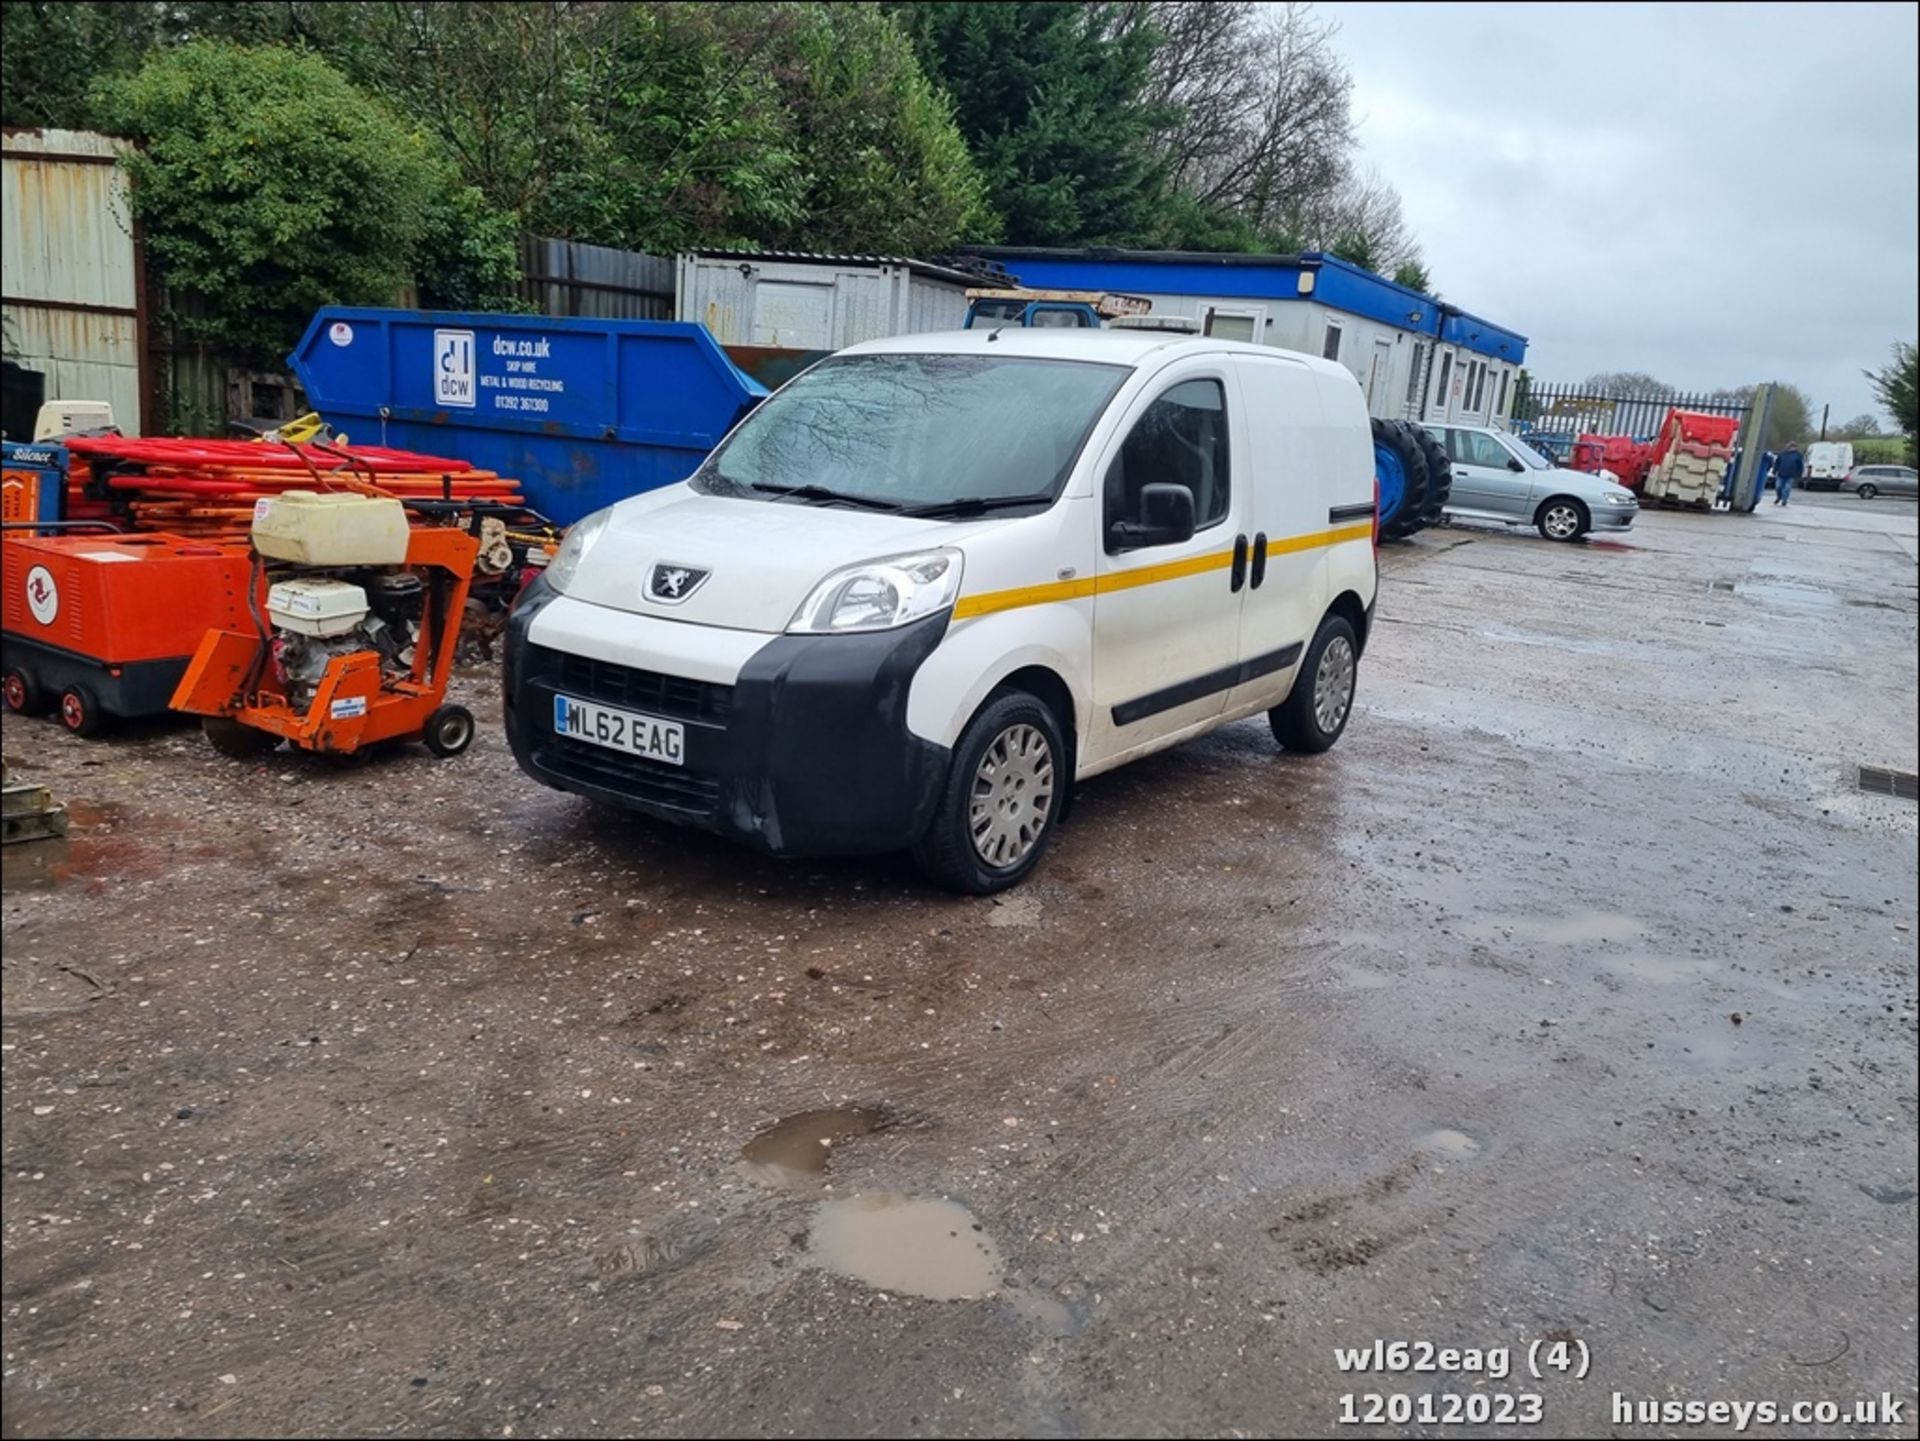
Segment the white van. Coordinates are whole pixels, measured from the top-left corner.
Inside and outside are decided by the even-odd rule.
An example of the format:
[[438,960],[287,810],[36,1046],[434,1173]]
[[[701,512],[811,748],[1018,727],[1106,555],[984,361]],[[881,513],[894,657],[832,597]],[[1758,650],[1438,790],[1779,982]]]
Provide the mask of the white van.
[[1288,749],[1325,751],[1346,726],[1376,593],[1374,454],[1361,390],[1344,366],[1266,347],[1138,332],[1011,329],[897,337],[840,351],[787,384],[744,420],[690,478],[583,518],[511,614],[505,658],[507,732],[519,764],[540,781],[793,856],[909,851],[932,880],[977,894],[1012,886],[1036,865],[1079,780],[1260,711]]
[[1805,470],[1800,484],[1806,489],[1838,489],[1855,464],[1854,449],[1850,442],[1822,442],[1808,444],[1805,454]]

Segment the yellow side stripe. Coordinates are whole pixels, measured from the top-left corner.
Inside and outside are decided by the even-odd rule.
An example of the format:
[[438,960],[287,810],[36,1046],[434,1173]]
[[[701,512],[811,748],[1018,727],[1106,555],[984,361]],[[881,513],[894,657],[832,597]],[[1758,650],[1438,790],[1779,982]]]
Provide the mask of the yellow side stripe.
[[[954,619],[960,620],[1017,608],[1079,599],[1231,568],[1233,553],[1232,548],[1137,569],[963,596],[954,606]],[[1267,556],[1307,551],[1356,540],[1372,540],[1372,521],[1325,531],[1268,541]]]

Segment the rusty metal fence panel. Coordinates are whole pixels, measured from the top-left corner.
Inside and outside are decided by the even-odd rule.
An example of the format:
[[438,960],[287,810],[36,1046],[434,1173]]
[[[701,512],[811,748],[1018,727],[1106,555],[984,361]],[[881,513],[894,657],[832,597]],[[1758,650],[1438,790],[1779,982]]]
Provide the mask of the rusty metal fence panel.
[[147,316],[142,249],[130,211],[128,174],[117,164],[118,144],[105,136],[82,131],[8,129],[0,146],[0,292],[6,358],[44,377],[46,398],[107,400],[121,429],[136,434],[152,424],[152,397],[146,382],[145,352]]
[[524,235],[520,243],[521,297],[539,313],[555,316],[619,319],[668,320],[673,319],[675,266],[670,258],[551,238]]

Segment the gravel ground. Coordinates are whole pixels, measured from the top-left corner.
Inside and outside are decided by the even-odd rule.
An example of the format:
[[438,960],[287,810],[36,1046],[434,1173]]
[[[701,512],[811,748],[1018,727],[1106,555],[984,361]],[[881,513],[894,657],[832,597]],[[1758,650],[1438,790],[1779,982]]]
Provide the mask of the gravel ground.
[[[1381,613],[1349,735],[1325,758],[1287,757],[1254,721],[1091,782],[1037,879],[998,903],[930,894],[898,863],[781,864],[540,789],[512,766],[486,671],[455,683],[483,720],[473,752],[447,763],[408,749],[350,767],[292,755],[237,764],[170,723],[90,743],[10,719],[5,753],[71,807],[71,841],[6,851],[4,922],[4,1405],[7,1436],[357,1434],[1091,1435],[1333,1433],[1347,1395],[1540,1396],[1543,1435],[1676,1434],[1613,1422],[1610,1401],[1904,1399],[1899,1425],[1783,1427],[1770,1434],[1916,1434],[1916,806],[1855,789],[1858,763],[1916,769],[1915,511],[1851,504],[1736,517],[1649,513],[1628,540],[1569,547],[1487,530],[1439,529],[1384,554]],[[1383,1339],[1510,1351],[1512,1374],[1343,1375],[1333,1350]],[[1588,1377],[1524,1374],[1533,1341],[1589,1355]]]

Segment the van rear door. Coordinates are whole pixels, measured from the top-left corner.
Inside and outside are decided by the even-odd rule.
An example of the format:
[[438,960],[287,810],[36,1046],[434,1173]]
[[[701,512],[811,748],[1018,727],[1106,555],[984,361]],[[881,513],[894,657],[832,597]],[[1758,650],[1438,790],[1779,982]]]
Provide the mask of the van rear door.
[[1299,360],[1277,356],[1235,356],[1249,428],[1248,462],[1242,469],[1250,495],[1248,519],[1251,553],[1246,599],[1241,614],[1239,650],[1244,678],[1227,700],[1229,711],[1277,704],[1290,689],[1292,677],[1328,603],[1327,552],[1331,534],[1356,532],[1371,545],[1372,513],[1340,513],[1371,499],[1371,441],[1365,402],[1357,384],[1319,375]]

